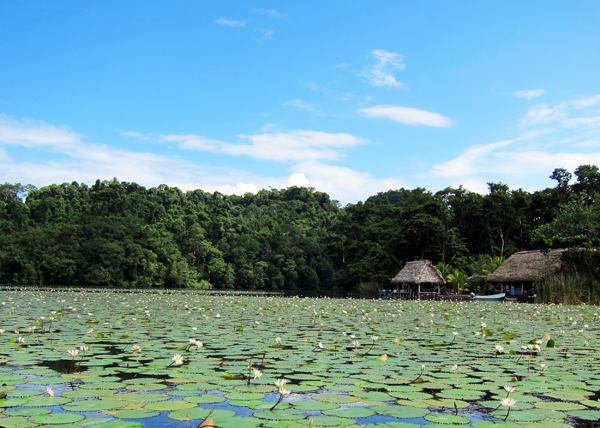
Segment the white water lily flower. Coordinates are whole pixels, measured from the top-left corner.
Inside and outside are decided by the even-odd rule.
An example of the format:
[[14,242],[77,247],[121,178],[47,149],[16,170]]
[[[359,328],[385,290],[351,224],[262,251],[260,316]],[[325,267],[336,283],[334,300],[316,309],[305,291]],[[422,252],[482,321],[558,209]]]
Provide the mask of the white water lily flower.
[[495,346],[496,351],[499,353],[503,353],[504,351],[504,350],[503,346],[498,344],[498,345]]
[[460,334],[457,332],[453,332],[454,337],[455,336],[458,336]]
[[324,346],[321,341],[320,343],[319,341],[318,346],[320,349],[324,349]]
[[25,342],[25,338],[21,337],[20,335],[17,340],[18,343],[23,343]]
[[52,388],[48,386],[46,389],[46,395],[53,397],[54,396],[54,392]]
[[85,345],[79,347],[79,351],[80,349],[84,355],[89,349],[89,347]]
[[280,387],[279,392],[281,395],[282,396],[286,396],[291,394],[291,391],[287,389],[283,388],[281,388]]
[[74,358],[79,354],[79,350],[75,349],[71,350],[67,350],[67,353],[73,358]]
[[547,365],[542,363],[541,365],[540,363],[540,367],[543,369],[541,370],[545,370],[547,367]]
[[281,341],[282,342],[280,337],[277,337],[275,340],[275,342],[279,345],[281,345]]
[[505,398],[501,400],[501,405],[502,405],[510,409],[511,408],[515,406],[517,402],[515,399],[511,398]]
[[456,364],[454,364],[451,368],[452,371],[454,371],[458,370],[458,365]]
[[509,386],[504,386],[504,390],[508,393],[510,394],[511,393],[515,391],[516,389],[515,387]]
[[374,341],[378,340],[378,336],[373,336],[370,338]]
[[263,374],[260,370],[256,369],[253,369],[254,377],[254,379],[260,378],[264,375]]
[[358,341],[353,341],[353,343],[352,343],[355,348],[358,348],[360,346],[360,342]]
[[138,353],[141,352],[141,347],[138,345],[136,344],[132,346],[132,350],[134,353]]
[[174,362],[174,364],[179,365],[183,364],[183,357],[179,354],[175,354],[172,358],[172,359]]
[[422,373],[425,369],[425,365],[423,363],[421,366],[421,371]]
[[280,389],[284,387],[286,385],[287,381],[286,379],[278,379],[273,383]]

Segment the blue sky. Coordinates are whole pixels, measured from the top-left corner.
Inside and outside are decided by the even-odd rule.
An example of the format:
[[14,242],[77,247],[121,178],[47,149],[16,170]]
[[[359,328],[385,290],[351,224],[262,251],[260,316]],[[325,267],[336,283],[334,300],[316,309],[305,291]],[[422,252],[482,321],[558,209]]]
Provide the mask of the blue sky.
[[281,2],[267,1],[29,1],[1,0],[0,11],[0,181],[31,183],[39,187],[53,183],[116,178],[148,186],[165,185],[241,194],[264,188],[294,185],[313,186],[345,204],[388,189],[424,187],[434,191],[459,185],[485,194],[489,180],[532,191],[554,185],[548,177],[557,166],[573,170],[579,165],[600,163],[600,1],[326,1]]

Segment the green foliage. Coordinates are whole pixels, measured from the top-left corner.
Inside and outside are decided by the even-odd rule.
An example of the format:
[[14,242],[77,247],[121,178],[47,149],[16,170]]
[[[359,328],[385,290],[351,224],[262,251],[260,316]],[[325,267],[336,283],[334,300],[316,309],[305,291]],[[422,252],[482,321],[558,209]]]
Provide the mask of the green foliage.
[[555,169],[551,177],[559,184],[555,187],[532,193],[510,189],[503,183],[489,183],[490,194],[481,195],[459,187],[432,193],[423,188],[390,190],[343,208],[326,194],[310,188],[271,189],[241,196],[230,196],[198,190],[185,192],[165,185],[147,189],[134,183],[98,180],[91,186],[75,182],[36,188],[30,185],[4,183],[0,187],[0,283],[16,284],[89,285],[99,286],[285,290],[296,293],[348,295],[359,292],[359,284],[373,282],[381,284],[393,277],[407,261],[430,259],[447,279],[450,274],[459,288],[467,288],[464,276],[469,277],[469,290],[478,291],[487,286],[484,279],[515,251],[564,246],[597,247],[600,243],[600,202],[595,192],[600,191],[600,174],[596,166],[582,165],[574,172],[577,182],[570,184],[571,174],[562,168]]

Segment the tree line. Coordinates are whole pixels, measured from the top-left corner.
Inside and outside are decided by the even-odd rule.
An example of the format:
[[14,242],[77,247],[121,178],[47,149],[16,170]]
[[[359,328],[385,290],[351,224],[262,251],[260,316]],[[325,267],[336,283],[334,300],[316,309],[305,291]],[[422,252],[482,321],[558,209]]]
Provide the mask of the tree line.
[[557,186],[534,192],[512,190],[503,183],[489,183],[489,194],[483,195],[461,188],[448,188],[434,193],[423,188],[390,190],[370,197],[365,201],[343,207],[325,193],[303,187],[263,190],[256,194],[226,195],[195,190],[186,192],[164,185],[147,188],[131,182],[98,180],[90,186],[76,182],[50,185],[36,190],[35,186],[6,183],[0,186],[0,284],[87,285],[121,287],[146,287],[286,290],[291,292],[347,295],[355,291],[361,282],[386,282],[409,260],[430,259],[455,278],[481,274],[515,251],[569,246],[597,247],[600,241],[600,171],[596,165],[581,165],[573,174],[559,167],[551,174]]

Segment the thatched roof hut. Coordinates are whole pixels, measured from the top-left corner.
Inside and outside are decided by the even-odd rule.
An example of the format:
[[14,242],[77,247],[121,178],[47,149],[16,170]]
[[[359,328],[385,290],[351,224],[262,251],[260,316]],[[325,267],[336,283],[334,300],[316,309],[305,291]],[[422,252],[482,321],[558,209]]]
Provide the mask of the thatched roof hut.
[[403,269],[393,278],[391,279],[391,283],[398,284],[398,283],[419,284],[446,284],[444,279],[435,268],[429,260],[421,260],[419,261],[407,262]]
[[545,274],[555,274],[559,272],[562,266],[562,257],[566,249],[553,249],[545,253],[539,250],[518,252],[510,256],[497,270],[487,277],[487,281],[492,282],[500,282],[504,283],[513,282],[531,282],[539,279]]

